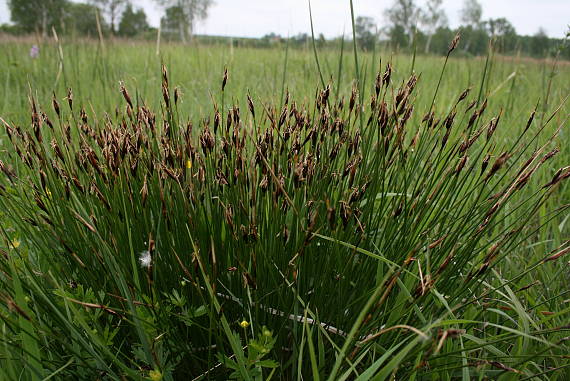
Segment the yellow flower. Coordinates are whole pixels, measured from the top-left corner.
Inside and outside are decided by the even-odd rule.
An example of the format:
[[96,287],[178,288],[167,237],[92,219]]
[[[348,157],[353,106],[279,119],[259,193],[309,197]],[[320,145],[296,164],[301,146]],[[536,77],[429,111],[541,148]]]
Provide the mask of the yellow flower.
[[186,167],[187,169],[191,169],[192,167],[192,162],[189,158],[186,163]]
[[162,375],[160,371],[158,370],[153,370],[149,372],[149,376],[152,381],[159,381],[162,379]]
[[244,320],[238,324],[240,325],[240,326],[245,329],[246,328],[251,324],[248,321]]
[[52,192],[48,189],[46,187],[46,194],[48,198],[51,198],[52,196]]
[[21,242],[18,240],[14,239],[14,241],[13,239],[9,246],[12,249],[16,249],[20,246]]

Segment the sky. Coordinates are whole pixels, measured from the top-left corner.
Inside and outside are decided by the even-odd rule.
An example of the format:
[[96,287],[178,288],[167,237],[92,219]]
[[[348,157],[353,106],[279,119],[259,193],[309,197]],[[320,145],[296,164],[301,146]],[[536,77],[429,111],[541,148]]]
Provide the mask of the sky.
[[[308,0],[215,0],[215,4],[210,10],[208,19],[200,23],[195,31],[199,34],[251,37],[259,37],[272,32],[285,36],[291,36],[301,33],[310,33],[308,6]],[[529,35],[535,34],[541,26],[551,37],[563,37],[570,26],[570,0],[479,0],[483,7],[483,19],[505,17],[513,24],[518,34]],[[322,33],[328,38],[339,36],[344,32],[351,33],[349,0],[311,0],[316,35]],[[381,28],[384,22],[383,11],[392,4],[394,0],[353,0],[356,16],[372,16]],[[158,26],[164,10],[158,6],[156,0],[131,0],[135,6],[143,7],[152,26]],[[443,5],[452,28],[459,26],[459,13],[464,0],[444,0]],[[8,0],[0,0],[0,23],[9,22]],[[423,5],[426,0],[418,0],[418,4]]]

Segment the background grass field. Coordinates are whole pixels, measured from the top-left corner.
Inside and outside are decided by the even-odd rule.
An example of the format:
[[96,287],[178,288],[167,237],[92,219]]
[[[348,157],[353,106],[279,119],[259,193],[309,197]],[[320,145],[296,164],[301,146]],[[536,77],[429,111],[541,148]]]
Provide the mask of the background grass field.
[[[183,119],[200,117],[211,108],[212,98],[219,90],[219,82],[226,67],[232,78],[226,91],[229,102],[244,104],[247,92],[267,103],[280,104],[287,90],[299,101],[311,103],[320,83],[319,73],[313,51],[294,49],[237,49],[227,45],[188,46],[178,44],[156,45],[139,42],[106,42],[102,45],[93,41],[60,44],[49,43],[42,46],[39,60],[28,57],[29,43],[7,42],[3,45],[5,53],[0,59],[4,70],[0,73],[3,92],[0,114],[7,121],[23,124],[29,120],[29,94],[34,96],[47,107],[54,93],[62,102],[71,87],[79,105],[97,114],[114,111],[123,98],[119,90],[120,83],[124,83],[139,98],[151,107],[159,107],[162,97],[160,90],[161,77],[160,66],[164,63],[169,69],[171,80],[184,96],[179,111]],[[502,126],[498,132],[503,140],[512,140],[526,123],[531,112],[535,107],[542,122],[559,109],[549,126],[554,129],[567,122],[570,106],[567,100],[570,87],[570,66],[567,61],[546,60],[518,57],[493,56],[492,51],[488,57],[450,59],[438,94],[434,109],[446,113],[460,92],[468,88],[481,99],[489,99],[489,114],[496,114],[503,109]],[[413,72],[419,74],[422,85],[416,95],[416,120],[429,108],[444,60],[440,57],[422,56],[416,59],[406,55],[393,55],[389,52],[359,52],[362,80],[368,84],[368,91],[372,91],[373,80],[389,61],[393,63],[393,83],[401,83]],[[324,50],[318,53],[324,81],[331,85],[335,94],[349,94],[356,78],[355,66],[349,41],[343,51]],[[570,145],[560,144],[561,152],[552,164],[553,171],[567,163],[570,156]],[[560,187],[560,206],[569,202],[570,194],[567,184]],[[569,133],[563,128],[558,138],[561,143]],[[1,136],[0,145],[6,151],[6,138]],[[564,222],[567,214],[559,217]]]
[[[531,152],[561,128],[550,144],[560,149],[514,198],[502,213],[501,225],[509,226],[524,222],[524,238],[506,247],[493,271],[464,296],[487,295],[477,305],[446,316],[443,323],[429,312],[435,302],[444,310],[444,299],[401,307],[414,290],[405,278],[388,314],[427,314],[426,332],[441,323],[431,346],[421,345],[413,332],[393,336],[359,353],[343,341],[328,338],[329,331],[304,322],[295,333],[293,349],[273,348],[272,337],[280,338],[276,347],[291,345],[286,323],[245,315],[246,325],[257,323],[253,332],[240,327],[237,313],[227,306],[230,328],[212,323],[226,317],[223,312],[209,312],[209,324],[199,320],[201,304],[192,305],[202,341],[208,342],[205,328],[216,326],[220,332],[211,333],[234,350],[223,355],[212,351],[207,358],[193,359],[194,375],[222,379],[228,377],[231,359],[235,360],[238,377],[312,378],[387,379],[391,375],[404,379],[566,379],[569,374],[567,334],[570,314],[570,275],[567,256],[540,264],[543,258],[564,245],[570,234],[570,183],[561,182],[528,220],[513,206],[537,195],[541,187],[570,162],[568,134],[570,67],[567,62],[496,56],[491,51],[487,57],[449,59],[433,107],[439,115],[447,115],[464,89],[471,88],[468,102],[489,100],[485,116],[502,115],[493,139],[496,144],[493,159],[500,155],[500,148],[515,144],[534,109],[536,130],[545,125],[543,133],[525,147]],[[64,106],[69,87],[73,89],[74,111],[84,107],[91,118],[102,121],[106,112],[118,121],[126,103],[119,86],[123,82],[135,104],[143,102],[158,114],[171,115],[163,103],[161,64],[167,68],[170,91],[177,87],[182,95],[175,112],[178,121],[192,120],[197,127],[203,118],[212,116],[212,102],[220,104],[220,88],[225,68],[229,72],[222,120],[231,104],[240,104],[242,115],[247,113],[247,97],[249,93],[259,115],[267,104],[281,110],[287,90],[295,101],[311,110],[322,86],[313,50],[239,49],[224,45],[160,45],[125,42],[63,42],[41,44],[39,59],[29,58],[30,44],[24,41],[2,42],[0,61],[0,116],[13,127],[30,125],[30,95],[41,108],[50,109],[53,95]],[[39,365],[33,351],[54,350],[49,338],[42,338],[42,329],[55,332],[61,317],[45,318],[35,299],[55,299],[48,292],[70,299],[63,291],[67,276],[53,274],[47,285],[36,285],[33,280],[34,267],[55,271],[60,268],[42,262],[32,230],[20,231],[10,209],[0,211],[4,242],[1,247],[6,259],[0,275],[5,287],[0,315],[3,321],[0,367],[6,380],[20,373],[33,380],[59,374],[85,376],[93,369],[101,369],[100,377],[116,378],[120,375],[170,379],[182,377],[172,364],[150,359],[145,366],[129,364],[117,354],[127,366],[117,366],[111,353],[98,349],[85,353],[77,338],[55,355],[43,354]],[[413,72],[419,76],[417,88],[411,97],[415,107],[409,123],[418,127],[431,106],[444,62],[442,57],[392,55],[388,52],[359,52],[358,61],[363,105],[373,93],[376,75],[383,72],[388,62],[395,68],[386,98],[390,100]],[[323,81],[331,86],[331,103],[343,97],[347,103],[358,75],[349,42],[343,51],[317,51]],[[266,332],[256,320],[274,322],[267,342],[259,344],[281,366],[271,373],[272,364],[253,359],[249,367],[236,349],[261,330],[260,342]],[[89,340],[113,341],[108,332],[98,332],[87,320],[91,310],[65,305],[68,321],[79,329],[73,333]],[[295,316],[314,316],[314,305],[324,315],[343,312],[327,305],[336,301],[317,299],[309,306],[272,295],[267,298]],[[20,164],[5,132],[0,132],[0,159],[22,177],[35,175]],[[176,305],[186,294],[185,289],[174,290],[171,283],[153,295]],[[460,343],[446,341],[441,327],[468,328]],[[96,300],[99,284],[81,284],[84,302]],[[330,256],[340,255],[347,247],[321,240]],[[374,278],[374,270],[360,274],[343,274],[359,285],[367,285],[365,273]],[[123,341],[106,346],[113,352],[129,346],[128,335],[117,334]],[[95,358],[81,374],[79,354]],[[338,317],[347,333],[357,317]],[[24,299],[31,322],[18,315],[18,307]],[[381,239],[362,249],[374,253],[376,243],[388,244]],[[89,279],[106,283],[109,277],[99,274]],[[98,328],[112,330],[115,323],[109,320]],[[511,159],[513,173],[524,158]],[[306,271],[320,272],[319,264],[311,263]],[[25,187],[13,192],[24,201]],[[469,183],[447,191],[463,192]],[[0,180],[0,184],[12,189],[7,177]],[[373,288],[362,289],[362,295],[371,296]],[[429,157],[428,152],[418,157],[418,164]],[[344,234],[344,245],[351,242],[350,234]],[[318,188],[319,195],[336,191]],[[485,331],[489,324],[496,326],[496,332]],[[132,352],[144,359],[140,347]],[[196,269],[198,274],[210,274],[207,269]],[[266,231],[271,231],[272,219],[268,218]],[[147,335],[161,333],[155,326]],[[136,309],[141,317],[152,313]],[[11,260],[19,249],[20,261]],[[300,289],[310,293],[311,287],[303,285]],[[270,241],[265,247],[274,247],[279,243]],[[248,290],[240,298],[252,298]],[[344,297],[359,295],[350,290]],[[223,217],[212,208],[212,216]],[[366,304],[358,296],[357,306]],[[308,295],[299,291],[298,300]],[[22,334],[27,328],[36,334]],[[57,358],[69,350],[69,357]],[[23,287],[14,281],[20,276]],[[402,326],[411,321],[402,317]],[[183,244],[194,245],[192,238]],[[33,366],[43,369],[36,374]],[[208,241],[204,231],[200,237]]]

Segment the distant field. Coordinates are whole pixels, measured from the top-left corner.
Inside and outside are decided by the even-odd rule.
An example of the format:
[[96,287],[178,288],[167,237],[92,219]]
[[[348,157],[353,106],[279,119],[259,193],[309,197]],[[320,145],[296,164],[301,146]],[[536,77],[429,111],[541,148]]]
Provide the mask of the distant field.
[[358,70],[350,41],[340,50],[256,49],[117,41],[44,43],[35,59],[29,55],[33,40],[0,40],[0,172],[0,379],[60,377],[72,379],[229,379],[301,379],[568,380],[568,347],[570,202],[569,164],[570,63],[499,56],[449,59],[442,75],[445,57],[392,55],[388,52],[357,52]]
[[[225,68],[229,70],[230,80],[226,90],[227,103],[245,104],[246,94],[278,107],[287,89],[298,102],[312,103],[320,80],[313,50],[283,49],[241,49],[223,45],[209,46],[170,44],[161,44],[158,53],[156,44],[140,42],[106,42],[102,46],[95,41],[59,45],[53,42],[41,45],[39,59],[30,59],[29,54],[33,39],[23,43],[10,40],[2,44],[3,54],[0,58],[0,92],[0,115],[9,122],[24,123],[29,122],[29,108],[28,97],[30,90],[40,104],[49,106],[54,91],[62,103],[70,87],[77,103],[88,110],[99,114],[113,112],[122,99],[119,87],[123,81],[133,96],[153,108],[158,107],[162,97],[160,90],[161,77],[160,66],[162,62],[168,67],[172,86],[178,87],[183,95],[178,111],[183,119],[195,120],[212,110],[212,97],[219,92],[219,84]],[[543,121],[560,108],[546,129],[552,131],[561,126],[567,125],[570,112],[570,62],[517,57],[491,56],[486,68],[487,57],[450,59],[435,102],[435,111],[448,112],[453,100],[466,88],[472,88],[471,97],[489,100],[488,114],[493,115],[503,111],[497,134],[507,140],[512,139],[524,126],[532,110],[536,107],[538,118]],[[398,84],[405,80],[413,70],[419,77],[419,89],[415,94],[415,111],[411,119],[418,122],[430,105],[441,70],[444,57],[417,56],[412,69],[412,56],[393,55],[389,52],[359,53],[359,60],[366,92],[372,92],[375,75],[384,70],[386,63],[391,62],[394,68],[393,83]],[[326,84],[331,84],[334,94],[349,96],[356,75],[352,46],[348,40],[343,52],[329,50],[319,51],[318,55],[323,78]],[[563,127],[559,137],[561,152],[551,164],[554,169],[570,160],[570,145],[562,143],[568,136],[568,130]],[[570,202],[570,189],[566,185],[560,189],[562,204]],[[6,139],[0,134],[0,148]]]
[[[296,98],[310,100],[320,82],[313,51],[293,49],[240,49],[227,46],[160,45],[159,56],[155,45],[151,43],[107,42],[102,46],[95,42],[62,44],[61,49],[53,42],[41,45],[39,59],[31,59],[28,54],[32,44],[31,40],[24,43],[2,42],[3,53],[0,60],[3,69],[0,73],[1,89],[0,113],[6,118],[22,118],[26,115],[29,84],[41,103],[48,102],[54,89],[59,98],[64,98],[68,87],[72,87],[77,99],[97,111],[109,111],[121,97],[118,90],[120,81],[151,105],[155,105],[160,98],[160,65],[162,61],[169,68],[173,84],[180,87],[184,95],[184,113],[196,114],[210,105],[210,94],[219,91],[218,84],[224,69],[228,68],[232,79],[227,89],[229,97],[243,102],[245,92],[250,91],[252,96],[279,102],[285,85]],[[552,111],[567,96],[570,85],[570,63],[559,61],[553,71],[553,61],[511,57],[493,57],[487,70],[481,96],[489,98],[491,110],[505,109],[506,125],[526,121],[527,115],[538,104],[540,110]],[[485,68],[486,56],[469,59],[450,59],[435,105],[442,111],[464,88],[473,87],[474,94],[479,92]],[[346,42],[342,63],[339,59],[340,51],[325,50],[318,53],[324,81],[332,84],[334,92],[349,93],[355,76],[353,52],[350,42]],[[375,76],[389,62],[393,63],[395,83],[404,80],[412,71],[412,58],[408,56],[394,56],[389,52],[360,53],[361,72],[368,86],[367,91],[371,90]],[[413,70],[420,75],[421,90],[417,95],[418,112],[429,105],[443,62],[443,57],[417,56]],[[570,108],[566,102],[560,116],[565,116]],[[340,62],[342,72],[340,84],[337,82]]]

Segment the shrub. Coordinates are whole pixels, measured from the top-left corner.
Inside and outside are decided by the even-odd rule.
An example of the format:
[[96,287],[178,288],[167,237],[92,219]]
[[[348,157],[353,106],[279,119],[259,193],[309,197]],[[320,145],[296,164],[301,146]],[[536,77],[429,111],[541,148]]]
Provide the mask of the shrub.
[[77,378],[120,378],[183,379],[198,377],[253,379],[306,377],[337,379],[411,379],[415,377],[495,377],[504,373],[530,376],[562,367],[565,348],[558,315],[544,320],[538,311],[527,312],[511,287],[514,281],[541,264],[558,259],[570,249],[563,245],[511,280],[502,277],[499,264],[514,253],[525,253],[524,242],[538,230],[534,217],[554,189],[570,172],[566,166],[541,188],[526,191],[532,177],[558,152],[551,136],[542,137],[545,125],[536,125],[533,112],[512,145],[494,138],[502,115],[486,116],[487,101],[476,101],[465,89],[445,114],[437,115],[432,106],[421,118],[413,107],[418,79],[414,74],[399,86],[391,83],[391,64],[378,75],[366,100],[356,83],[349,97],[332,100],[329,87],[319,90],[310,105],[295,101],[288,93],[282,105],[271,105],[247,95],[245,106],[227,106],[224,93],[227,71],[210,114],[188,122],[179,119],[180,91],[171,87],[165,67],[162,78],[163,107],[155,113],[120,86],[125,101],[113,115],[92,115],[76,104],[70,89],[64,106],[54,97],[51,111],[44,112],[32,97],[30,129],[4,123],[20,166],[0,165],[5,181],[0,202],[23,242],[4,251],[1,274],[5,341],[32,375],[56,374]]

